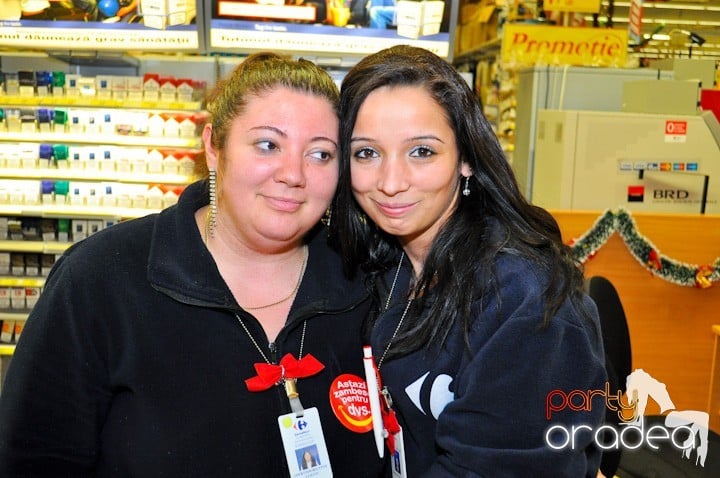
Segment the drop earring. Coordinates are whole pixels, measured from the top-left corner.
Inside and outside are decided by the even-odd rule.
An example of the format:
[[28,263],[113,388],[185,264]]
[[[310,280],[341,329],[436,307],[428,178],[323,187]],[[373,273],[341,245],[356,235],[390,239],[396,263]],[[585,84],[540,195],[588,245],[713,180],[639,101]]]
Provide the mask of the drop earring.
[[214,234],[217,218],[217,183],[216,185],[217,177],[216,170],[213,168],[209,168],[209,207],[206,220],[206,243],[208,238],[214,238]]
[[332,213],[332,208],[328,207],[325,212],[322,218],[321,219],[322,224],[323,224],[328,227],[329,227],[331,223]]
[[463,196],[467,197],[469,196],[471,192],[469,186],[470,176],[466,176],[465,179],[464,187],[462,191]]

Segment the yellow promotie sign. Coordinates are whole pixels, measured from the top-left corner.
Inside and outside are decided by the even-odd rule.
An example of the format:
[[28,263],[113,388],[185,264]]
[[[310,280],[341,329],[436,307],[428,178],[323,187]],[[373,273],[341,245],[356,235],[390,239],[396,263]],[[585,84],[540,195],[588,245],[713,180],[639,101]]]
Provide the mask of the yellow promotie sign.
[[600,0],[544,0],[543,5],[543,9],[549,11],[576,12],[591,13],[595,13],[599,12],[601,3]]
[[520,65],[567,65],[617,67],[624,67],[626,63],[628,44],[628,30],[621,29],[545,26],[517,23],[503,25],[502,49],[501,53],[503,62]]

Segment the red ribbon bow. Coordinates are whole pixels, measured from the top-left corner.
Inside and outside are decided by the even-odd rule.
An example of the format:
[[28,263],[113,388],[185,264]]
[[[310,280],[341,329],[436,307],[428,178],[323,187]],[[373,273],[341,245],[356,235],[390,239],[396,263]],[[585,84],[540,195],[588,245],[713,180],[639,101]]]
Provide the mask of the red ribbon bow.
[[284,379],[291,379],[307,377],[317,374],[324,368],[323,364],[311,355],[309,354],[298,360],[290,352],[281,359],[279,364],[257,363],[253,365],[258,375],[245,380],[248,390],[254,392],[266,390],[279,383]]
[[[394,411],[391,406],[391,401],[386,393],[387,392],[380,392],[381,412],[381,418],[383,423],[383,427],[385,431],[385,441],[391,456],[395,454],[395,434],[401,430],[398,420]],[[383,386],[379,371],[375,367],[376,376],[378,383],[378,387],[382,390],[386,390]]]
[[395,451],[395,438],[394,434],[398,433],[400,429],[399,423],[396,417],[394,410],[388,409],[384,406],[382,408],[382,419],[385,429],[388,433],[386,437],[386,443],[389,449],[390,455],[394,455]]

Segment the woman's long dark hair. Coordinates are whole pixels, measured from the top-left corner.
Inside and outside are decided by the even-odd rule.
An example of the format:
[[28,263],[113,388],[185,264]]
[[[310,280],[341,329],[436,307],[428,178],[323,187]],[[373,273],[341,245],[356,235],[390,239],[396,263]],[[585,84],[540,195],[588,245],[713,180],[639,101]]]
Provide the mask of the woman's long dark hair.
[[[510,253],[526,258],[543,270],[543,275],[550,278],[544,293],[544,324],[547,324],[567,297],[576,298],[582,289],[583,273],[562,241],[558,224],[547,211],[528,203],[521,193],[511,168],[497,139],[483,113],[480,102],[462,77],[443,59],[424,49],[402,45],[386,49],[365,58],[349,71],[341,86],[340,111],[340,173],[338,189],[333,206],[331,236],[343,252],[348,270],[358,266],[368,272],[371,283],[376,284],[377,276],[397,264],[401,249],[396,239],[380,230],[362,211],[352,194],[350,172],[350,141],[360,107],[371,92],[383,86],[419,86],[425,89],[443,109],[455,135],[460,160],[471,166],[470,195],[462,195],[459,188],[456,208],[433,242],[413,291],[420,298],[412,308],[416,311],[427,305],[430,311],[419,316],[398,333],[390,355],[402,354],[445,339],[453,324],[462,320],[466,334],[470,325],[472,302],[487,294],[499,294],[494,266],[500,253]],[[424,305],[420,290],[430,291],[433,300]]]

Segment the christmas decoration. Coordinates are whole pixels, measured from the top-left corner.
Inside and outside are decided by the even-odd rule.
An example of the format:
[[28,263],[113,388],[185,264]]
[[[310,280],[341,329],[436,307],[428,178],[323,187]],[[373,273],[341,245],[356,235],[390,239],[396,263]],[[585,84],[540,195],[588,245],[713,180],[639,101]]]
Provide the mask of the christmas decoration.
[[614,233],[618,233],[633,257],[653,275],[672,283],[683,286],[702,288],[710,288],[714,282],[720,281],[720,257],[715,259],[714,264],[690,264],[675,260],[662,254],[658,248],[639,232],[636,224],[629,211],[622,209],[606,210],[595,222],[591,228],[579,238],[575,239],[569,244],[575,258],[578,262],[583,263],[592,258]]

